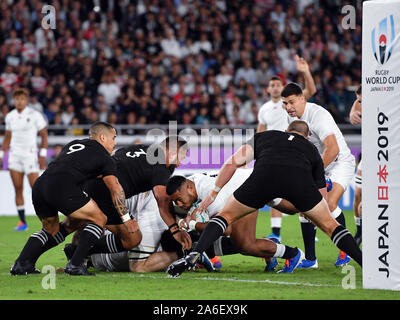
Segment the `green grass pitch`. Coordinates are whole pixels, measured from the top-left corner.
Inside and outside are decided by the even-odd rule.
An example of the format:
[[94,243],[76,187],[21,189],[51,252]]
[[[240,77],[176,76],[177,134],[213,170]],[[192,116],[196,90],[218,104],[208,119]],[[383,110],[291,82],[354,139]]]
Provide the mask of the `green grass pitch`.
[[[44,289],[42,283],[46,283],[45,274],[12,277],[9,273],[10,267],[20,252],[30,234],[40,229],[40,223],[36,217],[28,217],[29,231],[23,232],[14,232],[13,228],[17,222],[17,217],[3,217],[0,220],[0,299],[5,300],[57,299],[90,300],[102,299],[123,300],[129,299],[152,300],[182,300],[186,299],[201,300],[283,300],[288,299],[305,300],[387,300],[400,299],[400,292],[377,290],[367,290],[362,288],[362,270],[353,260],[349,265],[354,267],[356,279],[356,289],[344,289],[342,283],[349,283],[345,278],[348,274],[342,273],[342,269],[334,266],[338,252],[327,236],[318,230],[316,248],[319,266],[317,270],[304,270],[298,269],[292,274],[264,273],[265,262],[259,258],[237,255],[222,257],[223,269],[217,272],[209,273],[202,269],[185,273],[178,279],[169,279],[164,272],[145,274],[97,272],[95,277],[73,277],[63,274],[57,274],[55,280],[55,289]],[[303,247],[298,215],[284,217],[282,227],[282,240],[286,245]],[[56,268],[65,266],[66,260],[62,250],[63,244],[45,253],[38,261],[37,268],[41,269],[47,264]],[[257,226],[257,236],[261,237],[270,232],[269,212],[260,212]],[[352,211],[345,212],[349,230],[354,233],[355,227]],[[280,260],[278,269],[282,268],[283,260]],[[65,242],[70,242],[70,235]]]

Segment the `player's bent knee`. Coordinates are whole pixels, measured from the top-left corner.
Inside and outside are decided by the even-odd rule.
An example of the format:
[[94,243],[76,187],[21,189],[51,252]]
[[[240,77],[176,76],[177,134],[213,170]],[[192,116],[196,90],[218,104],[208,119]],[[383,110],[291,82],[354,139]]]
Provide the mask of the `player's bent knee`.
[[104,227],[107,221],[107,217],[101,212],[100,212],[97,214],[87,216],[86,220],[91,223],[93,223],[101,227]]
[[43,229],[50,234],[54,236],[59,232],[59,221],[58,216],[54,217],[51,217],[41,218]]

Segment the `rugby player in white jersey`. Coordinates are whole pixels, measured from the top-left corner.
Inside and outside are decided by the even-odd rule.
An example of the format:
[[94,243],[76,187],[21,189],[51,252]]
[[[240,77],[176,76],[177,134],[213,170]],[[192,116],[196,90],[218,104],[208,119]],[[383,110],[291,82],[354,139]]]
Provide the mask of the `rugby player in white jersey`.
[[[38,177],[39,171],[46,169],[47,141],[47,125],[46,121],[41,113],[31,108],[27,107],[28,99],[28,92],[23,88],[15,90],[13,94],[15,109],[11,111],[6,115],[5,122],[5,133],[3,145],[0,151],[0,164],[2,161],[6,151],[10,148],[8,163],[8,167],[15,190],[15,201],[20,221],[14,231],[21,231],[29,229],[25,219],[25,213],[23,193],[23,189],[24,175],[26,174],[31,188]],[[41,146],[38,160],[37,136],[38,132],[41,137]]]
[[[213,244],[215,254],[220,255],[225,255],[235,253],[239,253],[257,257],[266,258],[267,264],[265,271],[273,271],[277,264],[276,258],[282,258],[288,261],[299,255],[304,257],[303,252],[296,248],[292,248],[268,239],[256,239],[256,226],[258,210],[255,210],[229,227],[224,234],[229,235],[232,242],[230,245],[223,237],[219,237]],[[167,185],[167,193],[175,203],[179,207],[184,210],[190,210],[195,205],[205,199],[214,190],[217,174],[203,174],[199,173],[187,178],[180,176],[172,176]],[[237,169],[235,173],[229,181],[218,191],[218,195],[205,211],[209,219],[220,213],[225,205],[232,195],[249,177],[252,173],[254,169]],[[198,221],[189,217],[188,225],[180,226],[191,230],[204,231],[206,224]],[[293,272],[294,268],[285,268],[280,272],[289,273]]]
[[[285,131],[287,127],[287,114],[282,104],[281,93],[284,87],[282,78],[275,76],[269,80],[266,90],[272,99],[262,105],[258,114],[258,122],[257,132],[260,132],[268,130],[276,130]],[[305,86],[303,93],[307,100],[311,98],[316,92],[316,87],[307,62],[302,58],[296,55],[297,70],[304,76]],[[272,233],[265,238],[276,238],[281,241],[280,232],[282,221],[282,213],[278,210],[274,208],[270,208]],[[309,226],[308,225],[302,225],[302,229]],[[306,253],[306,259],[307,257],[307,251]]]
[[[163,232],[169,229],[168,227],[160,216],[157,202],[152,192],[145,192],[134,196],[126,200],[126,205],[132,218],[138,222],[142,235],[142,240],[138,246],[129,251],[114,253],[99,253],[90,255],[90,261],[95,269],[103,271],[118,271],[122,272],[126,271],[137,272],[153,272],[165,269],[169,264],[177,259],[177,254],[173,252],[160,251],[160,243]],[[109,231],[104,237],[112,239]],[[110,245],[112,248],[112,240]]]
[[[313,103],[307,103],[302,90],[298,84],[292,83],[286,85],[282,92],[283,105],[288,114],[288,122],[290,123],[299,119],[304,121],[309,125],[310,133],[310,141],[316,146],[320,153],[324,164],[325,174],[332,182],[332,188],[326,197],[332,216],[345,228],[345,219],[341,210],[338,206],[338,202],[354,177],[355,163],[355,159],[347,145],[345,140],[341,132],[330,113],[323,107]],[[350,257],[341,250],[335,265],[342,266],[346,264],[350,261]],[[308,246],[315,246],[315,239],[313,238],[308,240]],[[309,261],[310,266],[318,264],[316,258],[315,261]]]
[[[356,227],[357,229],[354,238],[359,246],[362,241],[362,160],[360,160],[358,164],[356,173],[355,178],[355,188],[353,204],[354,215]],[[357,125],[361,124],[362,106],[362,95],[361,86],[359,86],[355,93],[356,93],[356,99],[354,102],[349,115],[350,121],[353,125]]]
[[[113,253],[100,253],[92,254],[89,260],[91,264],[96,270],[114,272],[138,272],[142,273],[162,271],[166,269],[169,264],[183,256],[184,252],[178,242],[174,240],[171,234],[168,230],[168,227],[160,216],[159,209],[155,196],[152,192],[145,192],[134,196],[126,200],[126,205],[132,218],[138,222],[142,235],[142,240],[138,246],[128,251],[118,252],[117,248],[114,248]],[[115,247],[111,233],[107,230],[105,236],[108,244],[111,248]],[[212,265],[208,259],[207,264]],[[177,255],[180,250],[182,255]],[[206,262],[204,258],[202,262]]]

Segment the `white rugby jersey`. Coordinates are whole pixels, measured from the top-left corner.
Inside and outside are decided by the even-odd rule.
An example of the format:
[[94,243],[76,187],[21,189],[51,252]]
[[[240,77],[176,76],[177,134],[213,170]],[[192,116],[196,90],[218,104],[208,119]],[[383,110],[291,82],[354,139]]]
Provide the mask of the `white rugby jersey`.
[[302,120],[306,122],[309,126],[310,132],[310,140],[317,148],[320,154],[322,154],[325,148],[323,141],[330,135],[334,134],[336,138],[338,145],[339,149],[339,153],[336,160],[351,160],[353,157],[350,150],[347,145],[342,133],[333,118],[331,114],[326,109],[319,105],[312,103],[306,103],[306,107],[302,116],[300,119],[296,117],[290,117],[287,113],[288,124],[296,120]]
[[[252,167],[247,169],[237,169],[235,173],[230,180],[219,192],[214,202],[207,208],[208,214],[210,218],[221,211],[228,200],[235,190],[239,188],[250,175],[253,171]],[[214,188],[217,174],[204,174],[198,173],[186,178],[194,182],[196,189],[199,201],[203,200],[210,192]]]
[[276,130],[285,131],[288,125],[287,120],[287,113],[283,107],[282,98],[279,102],[275,103],[271,100],[262,105],[259,111],[258,115],[258,119],[259,123],[266,126],[268,130]]
[[35,110],[29,107],[27,107],[20,113],[15,109],[7,114],[5,120],[6,130],[12,131],[11,132],[10,152],[21,154],[32,153],[37,153],[37,135],[39,131],[46,127],[47,123],[42,114]]
[[163,220],[160,215],[158,205],[156,200],[152,191],[148,191],[134,196],[126,200],[126,204],[127,208],[131,215],[138,223],[141,230],[147,227],[149,227],[157,233],[161,230],[165,230],[169,228],[168,227]]

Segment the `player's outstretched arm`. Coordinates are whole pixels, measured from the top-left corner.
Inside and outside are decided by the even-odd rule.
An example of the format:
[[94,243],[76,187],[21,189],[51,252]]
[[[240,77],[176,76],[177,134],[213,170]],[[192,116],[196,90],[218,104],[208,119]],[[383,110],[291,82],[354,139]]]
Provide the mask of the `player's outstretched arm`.
[[303,91],[304,97],[305,95],[306,100],[310,99],[317,91],[312,75],[309,68],[308,64],[304,58],[300,58],[297,54],[295,58],[296,60],[297,66],[297,70],[304,76],[305,84],[305,88]]
[[0,151],[0,164],[1,166],[5,153],[9,148],[10,143],[11,139],[11,131],[7,130],[6,129],[4,138],[3,143],[3,145]]
[[122,187],[119,183],[117,178],[113,175],[109,175],[102,178],[104,182],[110,191],[113,202],[116,209],[120,216],[122,221],[127,228],[129,233],[133,233],[139,231],[138,223],[130,218],[129,212],[126,206],[126,200],[124,191]]

